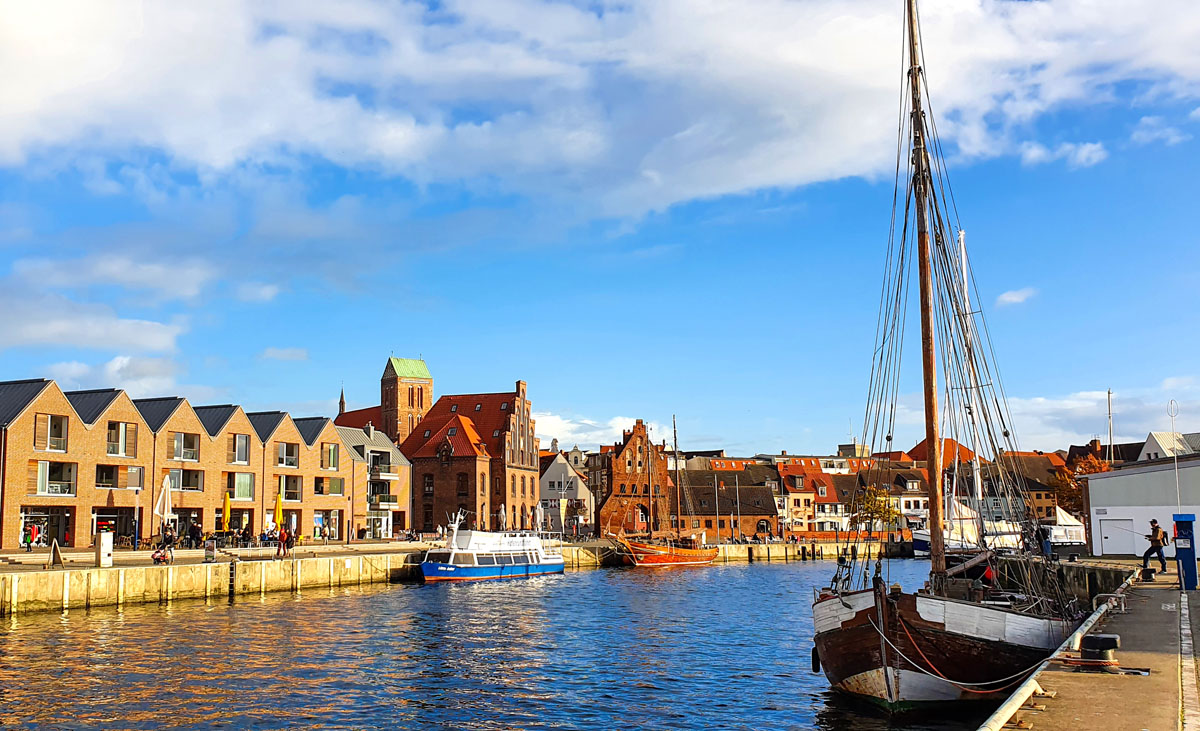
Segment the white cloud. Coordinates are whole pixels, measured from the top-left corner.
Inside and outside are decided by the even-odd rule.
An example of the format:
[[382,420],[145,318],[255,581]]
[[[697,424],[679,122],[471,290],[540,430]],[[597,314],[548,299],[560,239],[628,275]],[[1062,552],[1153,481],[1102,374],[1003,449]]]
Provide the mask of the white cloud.
[[31,346],[74,347],[144,352],[168,352],[175,350],[177,338],[187,329],[181,320],[168,323],[121,317],[105,305],[79,303],[58,295],[9,292],[0,295],[0,311],[5,314],[0,320],[0,347]]
[[1149,144],[1155,142],[1162,142],[1169,146],[1178,144],[1191,138],[1190,134],[1184,133],[1177,128],[1166,124],[1162,117],[1154,116],[1144,116],[1138,122],[1131,134],[1131,141],[1140,144]]
[[260,353],[259,357],[263,359],[279,360],[284,361],[303,361],[308,360],[309,355],[307,349],[294,347],[290,348],[268,347]]
[[1193,390],[1196,386],[1196,379],[1189,376],[1181,376],[1179,377],[1169,377],[1164,379],[1160,386],[1161,390],[1166,391],[1188,391]]
[[48,367],[48,374],[65,389],[76,388],[98,388],[107,387],[124,389],[137,398],[170,394],[175,387],[179,366],[173,359],[158,357],[138,357],[122,355],[98,365],[90,365],[77,361],[56,363]]
[[1034,287],[1027,287],[1019,289],[1007,291],[1000,294],[996,300],[996,306],[999,307],[1023,303],[1035,295],[1037,291]]
[[1194,120],[1200,120],[1200,107],[1195,108],[1189,115],[1189,119]]
[[[22,70],[0,78],[5,114],[0,121],[0,163],[11,165],[85,150],[97,158],[78,169],[101,193],[122,186],[150,200],[162,190],[163,176],[182,171],[209,181],[261,166],[300,166],[312,158],[424,182],[485,180],[511,189],[575,198],[608,215],[637,214],[696,198],[886,172],[893,160],[900,8],[893,0],[786,2],[647,0],[601,5],[505,0],[483,3],[449,2],[431,11],[421,3],[381,4],[361,0],[342,3],[102,4],[64,1],[14,4],[0,30],[0,66]],[[1112,98],[1127,80],[1149,88],[1155,98],[1187,97],[1200,83],[1200,68],[1194,64],[1194,1],[1161,0],[1149,14],[1124,1],[1000,3],[932,2],[922,9],[929,81],[942,132],[968,158],[1013,150],[1012,131],[1057,108]],[[1095,165],[1105,154],[1098,142],[1048,152],[1074,166]]]
[[1025,142],[1019,148],[1022,163],[1026,165],[1036,165],[1062,159],[1066,161],[1068,166],[1072,168],[1090,167],[1106,159],[1108,154],[1102,143],[1097,142],[1081,143],[1061,143],[1052,151],[1040,143],[1032,142]]
[[199,295],[209,283],[215,279],[217,272],[208,262],[194,258],[184,258],[170,263],[135,258],[124,254],[99,254],[75,260],[23,259],[13,263],[13,274],[30,285],[38,288],[93,289],[115,286],[133,290],[153,292],[160,299],[190,299]]
[[273,300],[279,293],[281,289],[278,285],[259,282],[245,282],[238,285],[236,291],[238,299],[247,302],[267,302]]
[[[636,418],[617,416],[602,421],[579,417],[563,416],[547,412],[534,412],[533,416],[536,422],[536,430],[542,449],[548,449],[552,439],[558,438],[560,449],[568,449],[573,445],[578,444],[585,449],[594,449],[600,445],[618,443],[622,438],[622,431],[633,428]],[[648,425],[651,439],[660,442],[666,438],[670,444],[669,428],[652,421]]]

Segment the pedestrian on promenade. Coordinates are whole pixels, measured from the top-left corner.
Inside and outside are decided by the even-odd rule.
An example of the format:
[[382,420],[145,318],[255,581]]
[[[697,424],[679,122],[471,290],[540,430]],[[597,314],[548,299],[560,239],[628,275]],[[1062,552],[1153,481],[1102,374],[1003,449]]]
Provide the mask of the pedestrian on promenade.
[[162,546],[166,553],[168,558],[168,563],[173,563],[174,557],[174,547],[176,540],[176,533],[173,527],[168,525],[163,531]]
[[1164,546],[1169,543],[1169,539],[1166,533],[1158,524],[1157,519],[1151,519],[1150,524],[1152,533],[1145,535],[1151,546],[1143,553],[1143,569],[1148,568],[1151,557],[1156,555],[1160,563],[1162,573],[1168,573],[1167,565],[1163,551]]
[[287,529],[281,526],[277,535],[277,547],[276,558],[286,558],[287,554],[287,550],[286,546],[287,542]]
[[24,529],[22,538],[26,552],[31,552],[34,539],[34,530],[32,524],[27,524]]

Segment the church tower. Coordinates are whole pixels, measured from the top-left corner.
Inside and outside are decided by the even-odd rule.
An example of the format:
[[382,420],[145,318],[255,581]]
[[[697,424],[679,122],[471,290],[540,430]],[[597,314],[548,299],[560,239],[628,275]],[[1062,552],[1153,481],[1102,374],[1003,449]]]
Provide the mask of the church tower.
[[396,443],[400,443],[408,436],[431,407],[433,402],[433,379],[423,359],[407,359],[391,357],[386,364],[381,380],[381,411],[382,423],[378,426]]

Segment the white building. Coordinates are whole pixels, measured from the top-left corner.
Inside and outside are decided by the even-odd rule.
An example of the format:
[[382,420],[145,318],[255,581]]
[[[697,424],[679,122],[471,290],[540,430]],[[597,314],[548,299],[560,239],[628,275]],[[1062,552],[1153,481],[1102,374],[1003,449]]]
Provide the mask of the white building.
[[1158,432],[1150,432],[1138,457],[1138,461],[1145,461],[1177,456],[1183,456],[1200,452],[1200,433]]
[[[1144,536],[1149,533],[1149,520],[1156,519],[1164,530],[1172,533],[1172,515],[1176,513],[1200,514],[1200,453],[1178,457],[1178,494],[1174,461],[1171,457],[1124,463],[1111,471],[1088,475],[1085,498],[1090,530],[1090,550],[1095,555],[1140,555],[1150,546]],[[1167,553],[1174,553],[1169,546]]]
[[587,485],[587,480],[582,471],[571,464],[569,452],[543,456],[540,460],[540,475],[539,482],[541,503],[545,511],[549,531],[574,534],[577,525],[579,535],[586,535],[592,531],[591,523],[594,513],[594,497]]

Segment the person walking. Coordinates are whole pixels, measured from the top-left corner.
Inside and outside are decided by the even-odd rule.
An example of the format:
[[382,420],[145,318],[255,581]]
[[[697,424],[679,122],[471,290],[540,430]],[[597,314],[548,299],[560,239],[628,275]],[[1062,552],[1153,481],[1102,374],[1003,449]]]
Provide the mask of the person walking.
[[1169,543],[1169,539],[1166,533],[1158,524],[1157,519],[1150,519],[1151,532],[1145,536],[1150,543],[1150,547],[1143,553],[1143,569],[1148,568],[1151,557],[1156,555],[1160,563],[1162,573],[1168,573],[1167,563],[1163,551],[1164,546]]
[[24,529],[22,538],[26,552],[31,552],[34,539],[34,530],[32,524],[27,524]]

